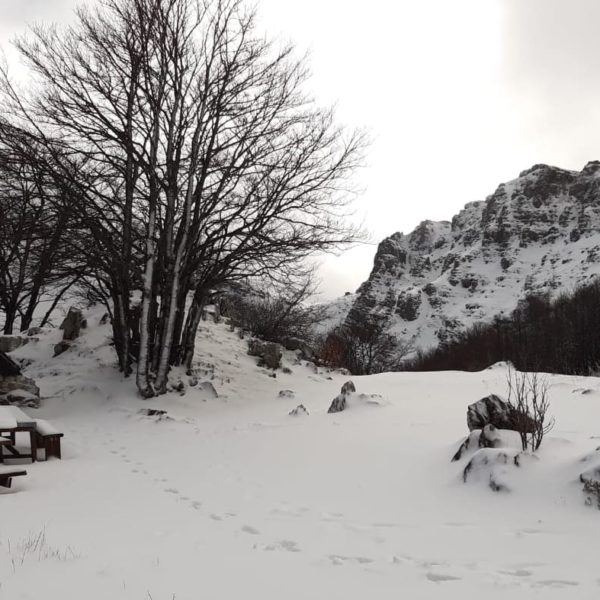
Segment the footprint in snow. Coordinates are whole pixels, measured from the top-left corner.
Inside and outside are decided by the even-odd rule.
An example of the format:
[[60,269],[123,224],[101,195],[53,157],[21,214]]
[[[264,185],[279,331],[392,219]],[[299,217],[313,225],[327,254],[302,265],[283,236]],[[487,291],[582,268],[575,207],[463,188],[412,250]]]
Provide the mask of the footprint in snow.
[[579,582],[567,580],[553,579],[546,580],[542,580],[535,583],[536,586],[553,587],[557,588],[578,586]]
[[259,535],[260,531],[248,525],[244,525],[241,529],[242,532],[247,533],[253,535]]
[[281,541],[274,543],[263,545],[254,544],[254,549],[260,549],[264,551],[284,551],[296,553],[302,551],[298,546],[297,542],[290,540],[281,540]]
[[348,556],[333,554],[327,556],[334,566],[340,566],[346,564],[347,562],[356,563],[360,565],[370,564],[374,562],[374,560],[370,558],[361,556]]
[[192,501],[191,504],[192,508],[193,508],[197,510],[201,509],[202,503],[198,501]]
[[179,492],[177,489],[173,488],[166,488],[163,490],[167,493],[175,494],[179,494]]
[[460,577],[430,572],[426,574],[426,578],[430,581],[437,583],[455,581],[462,579]]
[[530,571],[526,569],[517,569],[513,571],[500,571],[500,573],[511,576],[516,577],[528,577],[534,574]]

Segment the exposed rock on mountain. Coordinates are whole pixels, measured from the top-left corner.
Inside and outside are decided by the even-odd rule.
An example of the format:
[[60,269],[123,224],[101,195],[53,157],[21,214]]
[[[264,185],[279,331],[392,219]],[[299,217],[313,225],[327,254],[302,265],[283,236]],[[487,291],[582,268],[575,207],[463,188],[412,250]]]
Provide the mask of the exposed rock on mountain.
[[380,242],[370,276],[353,297],[352,303],[346,298],[345,323],[383,322],[388,331],[424,349],[448,341],[461,331],[479,321],[490,321],[495,315],[512,312],[521,298],[533,293],[554,293],[559,289],[570,290],[600,274],[600,161],[587,163],[581,173],[538,164],[522,173],[517,179],[500,185],[485,201],[471,202],[449,222],[424,221],[410,234],[397,233]]

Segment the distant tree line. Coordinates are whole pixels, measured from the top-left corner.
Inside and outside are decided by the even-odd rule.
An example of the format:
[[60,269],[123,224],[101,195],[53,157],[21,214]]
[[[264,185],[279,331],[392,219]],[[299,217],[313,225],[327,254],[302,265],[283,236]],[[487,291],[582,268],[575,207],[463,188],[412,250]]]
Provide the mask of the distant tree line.
[[547,295],[533,295],[522,300],[511,314],[505,317],[498,316],[490,323],[474,325],[452,342],[427,351],[420,351],[415,358],[404,364],[403,369],[419,371],[454,370],[479,371],[499,361],[510,361],[518,371],[538,371],[578,375],[596,374],[600,372],[600,280],[596,280],[569,293],[563,293],[552,299]]
[[78,8],[75,24],[64,29],[36,26],[15,44],[30,73],[33,86],[25,91],[11,81],[7,68],[0,66],[0,303],[6,333],[27,328],[38,303],[76,285],[88,298],[105,303],[110,316],[119,368],[126,375],[135,374],[139,391],[145,398],[166,392],[169,367],[179,364],[191,369],[200,318],[211,289],[226,282],[264,278],[303,287],[307,260],[313,253],[337,249],[363,235],[345,219],[353,192],[350,178],[362,163],[365,135],[337,126],[332,109],[319,107],[307,93],[308,69],[291,45],[277,46],[258,31],[255,13],[241,0],[105,0],[93,8]]

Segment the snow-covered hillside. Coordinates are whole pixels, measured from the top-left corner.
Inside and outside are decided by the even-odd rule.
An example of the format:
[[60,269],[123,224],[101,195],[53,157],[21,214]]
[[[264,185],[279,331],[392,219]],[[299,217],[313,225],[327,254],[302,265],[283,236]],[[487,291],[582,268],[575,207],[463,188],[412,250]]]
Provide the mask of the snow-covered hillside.
[[519,299],[533,293],[569,291],[600,274],[600,162],[589,162],[580,173],[537,164],[512,181],[501,185],[485,201],[469,203],[451,222],[424,221],[409,236],[398,232],[380,243],[369,278],[360,288],[351,307],[345,315],[335,308],[340,321],[361,322],[377,319],[383,320],[390,332],[423,348],[430,347],[479,321],[488,321],[498,314],[508,313],[515,308]]
[[[449,462],[466,433],[466,405],[492,392],[504,393],[506,371],[501,365],[480,373],[399,373],[353,378],[359,393],[381,395],[375,402],[356,402],[342,414],[327,414],[328,405],[348,377],[296,363],[291,352],[284,360],[293,373],[277,372],[276,379],[246,354],[245,343],[224,325],[202,323],[197,361],[218,392],[218,398],[196,388],[149,401],[138,400],[133,381],[122,381],[115,370],[108,326],[97,325],[100,313],[88,315],[89,328],[74,348],[53,359],[51,346],[61,335],[55,330],[40,335],[40,341],[20,348],[11,356],[32,361],[26,373],[36,378],[45,399],[36,416],[43,416],[64,432],[63,459],[26,465],[28,476],[15,481],[13,490],[0,494],[0,598],[10,600],[38,598],[104,600],[195,600],[199,598],[324,599],[405,598],[592,599],[600,592],[597,559],[599,511],[585,505],[578,476],[600,442],[600,379],[550,376],[550,400],[558,424],[539,452],[539,458],[505,470],[510,492],[493,493],[485,480],[462,483],[465,461]],[[168,418],[141,416],[141,408],[166,409]],[[288,412],[302,402],[310,416],[290,416]]]

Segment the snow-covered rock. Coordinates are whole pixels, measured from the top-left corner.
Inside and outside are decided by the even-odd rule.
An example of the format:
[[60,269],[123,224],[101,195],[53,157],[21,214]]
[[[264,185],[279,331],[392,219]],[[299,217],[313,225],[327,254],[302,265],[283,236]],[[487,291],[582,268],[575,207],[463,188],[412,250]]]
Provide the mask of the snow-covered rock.
[[482,429],[478,429],[471,431],[452,458],[452,462],[455,462],[473,454],[480,448],[501,448],[520,449],[522,446],[520,437],[518,433],[514,431],[505,429],[497,429],[493,424],[488,424]]
[[596,451],[584,457],[583,461],[590,464],[587,469],[580,474],[580,480],[583,484],[583,491],[586,496],[586,503],[589,505],[595,505],[600,509],[600,446]]
[[490,395],[468,406],[467,413],[467,424],[469,431],[480,430],[488,425],[492,425],[497,428],[502,429],[512,429],[513,420],[510,407],[506,401],[494,394]]
[[20,335],[0,335],[0,352],[5,353],[9,353],[26,344],[30,342],[31,338],[26,336]]
[[487,485],[492,491],[498,492],[503,491],[509,491],[513,489],[514,470],[520,468],[526,463],[536,460],[534,456],[515,450],[508,449],[482,448],[473,455],[463,471],[463,482],[476,483]]
[[276,369],[281,366],[282,352],[282,348],[280,344],[270,342],[266,342],[256,339],[251,339],[248,343],[248,354],[259,357],[261,363],[268,368],[272,369]]
[[349,396],[356,392],[356,388],[353,382],[349,380],[342,385],[340,394],[334,398],[329,408],[328,413],[334,413],[341,412],[346,409],[347,404],[347,400]]
[[299,404],[296,408],[292,409],[289,413],[290,416],[308,416],[309,414],[308,410],[307,410],[303,404]]

